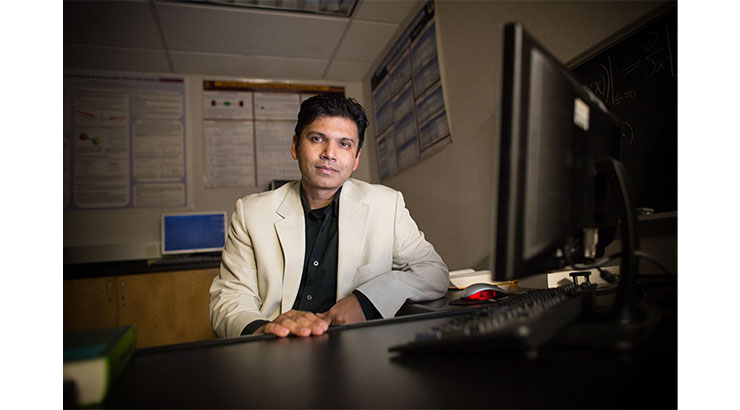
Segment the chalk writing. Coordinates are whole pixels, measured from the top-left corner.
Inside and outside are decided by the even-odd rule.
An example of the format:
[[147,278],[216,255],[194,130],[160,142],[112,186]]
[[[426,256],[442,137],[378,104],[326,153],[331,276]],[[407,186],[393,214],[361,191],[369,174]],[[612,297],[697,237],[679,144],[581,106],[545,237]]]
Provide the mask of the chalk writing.
[[594,94],[605,103],[621,124],[618,134],[619,140],[619,160],[625,164],[635,192],[635,204],[665,211],[676,209],[677,107],[677,85],[676,8],[672,7],[629,33],[622,33],[612,42],[572,70]]
[[674,77],[673,68],[672,53],[670,49],[670,39],[668,33],[666,32],[665,44],[669,47],[666,49],[661,43],[661,38],[658,32],[654,31],[646,33],[647,39],[642,49],[647,54],[639,60],[625,65],[620,71],[626,77],[637,70],[638,68],[643,67],[642,75],[646,78],[650,78],[661,72],[670,68],[671,72]]
[[627,145],[628,146],[632,146],[632,145],[634,138],[634,131],[632,126],[629,122],[623,121],[622,124],[620,131],[621,136],[624,142],[625,140]]
[[611,67],[611,57],[608,55],[608,67],[600,63],[600,72],[598,78],[592,80],[588,87],[599,97],[607,101],[607,102],[612,101],[610,97],[612,96],[613,78]]
[[619,104],[627,100],[636,98],[637,97],[637,93],[634,89],[630,89],[630,90],[617,94],[613,99],[613,100],[615,104]]
[[634,156],[633,148],[633,144],[635,141],[634,128],[629,122],[623,121],[621,125],[620,134],[620,157],[623,161],[628,159]]
[[637,62],[630,64],[622,69],[623,74],[626,76],[630,74],[630,73],[638,68],[639,68],[641,61],[637,61]]
[[668,58],[668,54],[664,51],[666,50],[662,48],[648,55],[645,59],[649,63],[647,68],[644,74],[645,78],[649,78],[661,71],[665,70]]

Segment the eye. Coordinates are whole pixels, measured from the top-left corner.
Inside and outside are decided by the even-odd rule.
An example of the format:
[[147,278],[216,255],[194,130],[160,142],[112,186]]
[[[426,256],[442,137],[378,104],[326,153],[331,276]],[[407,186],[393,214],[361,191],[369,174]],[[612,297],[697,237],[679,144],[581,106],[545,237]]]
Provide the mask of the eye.
[[322,142],[323,140],[324,139],[320,136],[315,135],[311,137],[310,140],[314,142]]
[[345,148],[350,148],[352,147],[352,143],[347,141],[344,141],[340,142],[340,145]]

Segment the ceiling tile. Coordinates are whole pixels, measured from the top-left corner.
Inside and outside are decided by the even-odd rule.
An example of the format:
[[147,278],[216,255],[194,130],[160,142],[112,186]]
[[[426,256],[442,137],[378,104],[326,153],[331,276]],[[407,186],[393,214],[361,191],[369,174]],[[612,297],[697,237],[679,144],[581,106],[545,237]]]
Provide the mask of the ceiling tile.
[[107,47],[89,46],[63,45],[63,68],[93,69],[119,71],[132,71],[162,73],[170,72],[170,68],[164,51],[154,50],[111,48]]
[[334,60],[331,64],[324,79],[331,81],[361,81],[364,77],[371,67],[371,63],[346,62]]
[[158,2],[156,5],[167,45],[171,50],[182,51],[193,51],[231,54],[312,58],[329,58],[334,51],[348,23],[348,19],[263,11],[243,10],[234,8],[163,3]]
[[344,61],[365,62],[370,62],[374,61],[381,51],[385,49],[386,45],[398,29],[398,24],[353,21],[335,57],[338,60]]
[[246,56],[222,54],[214,54],[171,52],[171,58],[176,72],[194,74],[231,76],[247,78],[286,79],[318,79],[322,76],[327,64],[328,60],[278,57],[252,56]]
[[358,9],[354,14],[354,20],[363,20],[394,23],[402,23],[406,18],[416,7],[421,1],[417,0],[363,0],[358,7]]
[[[406,15],[419,6],[419,1],[361,1],[352,19],[261,10],[245,10],[229,7],[182,2],[135,0],[109,1],[91,0],[87,1],[64,1],[63,12],[64,67],[118,71],[167,72],[173,71],[179,74],[197,74],[285,79],[360,81],[397,31],[399,21],[405,21]],[[339,60],[330,65],[331,57]]]
[[163,48],[159,33],[148,3],[139,1],[65,1],[63,8],[63,40],[65,44],[95,45],[119,47],[144,48]]

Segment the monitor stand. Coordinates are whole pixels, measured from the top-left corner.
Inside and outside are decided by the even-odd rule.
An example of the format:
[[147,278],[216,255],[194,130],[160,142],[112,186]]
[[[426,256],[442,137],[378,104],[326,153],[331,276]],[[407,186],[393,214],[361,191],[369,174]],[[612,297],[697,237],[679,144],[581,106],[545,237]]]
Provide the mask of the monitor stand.
[[625,165],[612,158],[606,158],[596,163],[598,174],[605,177],[616,192],[616,197],[620,202],[620,223],[619,227],[621,243],[620,280],[611,304],[606,306],[595,305],[578,321],[564,328],[552,338],[551,343],[561,345],[600,347],[621,350],[629,350],[649,339],[659,317],[659,312],[655,309],[640,303],[639,297],[637,261],[635,253],[637,246],[637,238],[635,230],[635,219]]

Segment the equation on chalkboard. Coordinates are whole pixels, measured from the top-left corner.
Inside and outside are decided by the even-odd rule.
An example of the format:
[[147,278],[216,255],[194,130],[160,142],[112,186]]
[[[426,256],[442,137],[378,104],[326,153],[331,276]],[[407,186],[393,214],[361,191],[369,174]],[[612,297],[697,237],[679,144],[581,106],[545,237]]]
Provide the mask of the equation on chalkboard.
[[636,207],[650,208],[657,212],[677,211],[677,13],[675,5],[661,11],[625,35],[620,35],[586,59],[570,66],[573,73],[601,99],[622,122],[620,159],[626,166],[634,192]]

